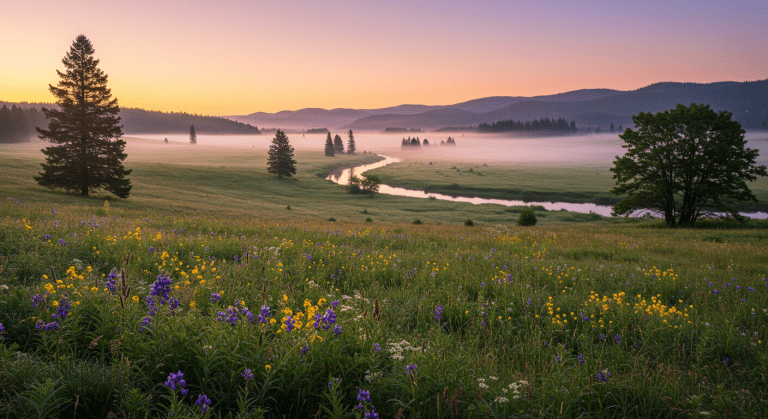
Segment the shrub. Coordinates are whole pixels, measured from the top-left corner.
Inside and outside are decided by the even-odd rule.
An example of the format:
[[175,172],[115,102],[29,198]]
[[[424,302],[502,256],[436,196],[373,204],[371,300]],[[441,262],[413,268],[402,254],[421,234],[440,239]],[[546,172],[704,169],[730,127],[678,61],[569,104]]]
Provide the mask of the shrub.
[[474,222],[470,219],[468,219],[464,221],[464,225],[468,227],[470,227],[474,226]]
[[369,217],[364,221],[368,222],[372,222],[373,220]]
[[417,225],[421,225],[422,223],[423,222],[419,219],[415,219],[413,222],[413,224]]
[[533,209],[529,208],[525,208],[520,211],[519,217],[517,221],[517,225],[522,226],[531,226],[536,225],[537,221],[536,215]]
[[348,184],[350,193],[355,194],[363,193],[367,194],[371,194],[378,192],[381,182],[379,177],[375,175],[364,174],[360,177],[354,176],[350,177]]
[[334,217],[330,217],[328,220],[328,221],[333,222],[337,221]]

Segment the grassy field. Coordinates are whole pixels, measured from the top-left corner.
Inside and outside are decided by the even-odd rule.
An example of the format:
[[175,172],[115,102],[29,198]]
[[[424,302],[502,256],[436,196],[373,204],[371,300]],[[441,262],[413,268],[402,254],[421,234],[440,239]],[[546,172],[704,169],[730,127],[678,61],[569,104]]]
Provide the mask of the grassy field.
[[[449,195],[545,202],[595,203],[601,205],[613,205],[621,198],[609,192],[616,185],[610,168],[613,164],[596,162],[588,165],[581,163],[564,166],[548,165],[531,166],[522,164],[478,163],[458,163],[435,158],[426,153],[399,153],[405,161],[397,164],[393,164],[371,171],[382,179],[383,183],[409,189],[419,189]],[[750,188],[760,202],[746,204],[745,208],[750,211],[768,211],[768,178],[762,178],[750,184]]]
[[[765,340],[768,324],[768,224],[754,221],[741,226],[706,221],[697,229],[666,229],[656,220],[612,220],[568,213],[538,211],[540,225],[525,228],[514,226],[515,214],[499,207],[377,196],[354,196],[323,178],[330,164],[352,164],[367,156],[340,156],[331,163],[318,153],[298,152],[299,176],[282,182],[265,173],[265,150],[199,148],[177,145],[163,153],[144,140],[128,141],[134,191],[129,199],[82,198],[36,187],[31,179],[41,160],[33,145],[0,148],[1,181],[0,228],[0,416],[17,417],[255,418],[362,417],[375,411],[381,418],[592,417],[768,417],[768,353]],[[195,402],[211,399],[207,413]],[[463,221],[471,216],[476,226],[464,227]]]

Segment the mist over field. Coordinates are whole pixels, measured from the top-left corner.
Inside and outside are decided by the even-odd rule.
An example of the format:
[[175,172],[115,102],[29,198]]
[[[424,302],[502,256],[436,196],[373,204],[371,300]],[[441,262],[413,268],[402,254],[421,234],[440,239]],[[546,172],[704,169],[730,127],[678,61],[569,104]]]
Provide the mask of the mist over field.
[[[540,164],[548,166],[602,166],[611,165],[616,156],[624,153],[618,133],[604,134],[540,137],[513,137],[503,134],[451,133],[436,133],[432,132],[391,134],[354,132],[358,155],[364,151],[396,156],[408,161],[413,159],[502,165],[509,164],[517,165]],[[274,134],[267,133],[259,136],[207,135],[197,135],[198,146],[268,149]],[[297,149],[322,151],[326,134],[287,133],[291,145]],[[747,147],[760,150],[759,164],[768,163],[768,134],[761,132],[750,132],[745,136],[748,142]],[[173,135],[151,134],[137,137],[161,141],[168,137],[170,145],[189,144],[189,135]],[[409,137],[429,140],[430,146],[414,150],[403,150],[400,146],[402,139]],[[456,146],[439,146],[440,141],[445,141],[449,135],[456,140]],[[346,131],[332,132],[332,136],[339,134],[347,144]],[[143,148],[155,146],[153,142],[141,142]],[[155,145],[160,148],[170,146],[161,142]],[[127,141],[131,148],[133,142]]]

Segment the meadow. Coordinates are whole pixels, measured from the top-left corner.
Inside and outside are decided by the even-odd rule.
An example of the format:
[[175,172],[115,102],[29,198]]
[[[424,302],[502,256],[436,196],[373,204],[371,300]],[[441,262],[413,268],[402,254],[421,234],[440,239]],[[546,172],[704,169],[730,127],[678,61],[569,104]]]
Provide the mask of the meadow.
[[354,165],[377,157],[364,155],[338,157],[331,162],[314,151],[298,150],[299,176],[282,182],[265,173],[266,150],[175,145],[165,150],[155,141],[130,139],[126,167],[133,169],[134,190],[127,201],[97,195],[86,199],[37,187],[31,177],[39,167],[38,145],[8,146],[1,149],[0,214],[0,413],[8,417],[273,417],[277,418],[340,417],[768,417],[767,354],[764,340],[768,331],[768,222],[753,220],[744,225],[704,221],[698,229],[665,229],[658,220],[605,218],[588,214],[537,211],[537,227],[515,227],[517,209],[382,196],[355,196],[321,177],[334,166]]

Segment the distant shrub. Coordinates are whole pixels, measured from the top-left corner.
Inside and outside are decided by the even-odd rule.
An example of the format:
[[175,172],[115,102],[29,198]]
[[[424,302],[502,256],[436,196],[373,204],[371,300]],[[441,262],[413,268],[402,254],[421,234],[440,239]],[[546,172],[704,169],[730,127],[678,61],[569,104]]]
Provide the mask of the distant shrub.
[[381,181],[378,176],[369,174],[363,174],[361,177],[351,176],[348,183],[349,192],[353,194],[372,194],[378,192]]
[[372,222],[373,220],[369,217],[364,221],[368,222]]
[[423,222],[419,219],[415,219],[413,222],[413,224],[417,225],[421,225],[422,223]]
[[368,213],[367,209],[365,209],[360,213],[364,214],[368,214]]
[[333,217],[331,217],[327,220],[331,222],[336,222],[337,220]]
[[521,209],[517,224],[519,226],[531,226],[536,225],[537,221],[536,215],[533,209],[529,208]]
[[289,210],[291,210],[291,206],[289,205],[287,205],[286,209]]
[[470,219],[468,219],[464,221],[464,225],[470,227],[474,226],[474,222]]

